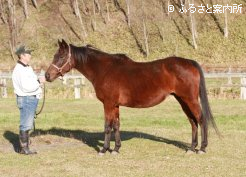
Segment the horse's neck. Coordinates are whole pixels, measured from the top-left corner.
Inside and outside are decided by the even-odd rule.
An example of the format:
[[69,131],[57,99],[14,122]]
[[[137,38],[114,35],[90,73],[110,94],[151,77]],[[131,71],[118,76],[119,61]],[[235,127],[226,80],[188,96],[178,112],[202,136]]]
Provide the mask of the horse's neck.
[[104,61],[99,58],[90,56],[88,56],[88,59],[84,62],[81,63],[75,67],[78,71],[82,73],[86,78],[92,82],[94,82],[98,76],[102,76],[105,71],[106,71],[109,64],[108,62],[105,63]]

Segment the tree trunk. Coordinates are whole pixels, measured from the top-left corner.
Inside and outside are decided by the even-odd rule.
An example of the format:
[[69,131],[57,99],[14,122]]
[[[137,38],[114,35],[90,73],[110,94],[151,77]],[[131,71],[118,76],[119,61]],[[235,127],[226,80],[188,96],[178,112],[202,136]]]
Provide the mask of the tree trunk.
[[38,9],[38,5],[36,0],[32,0],[33,6],[37,9]]
[[99,0],[94,0],[95,6],[99,13],[101,12],[101,7],[99,2],[97,1]]
[[27,18],[28,20],[28,13],[27,0],[23,0],[24,12],[26,20]]
[[146,51],[146,55],[148,58],[149,54],[149,50],[148,39],[147,29],[146,26],[145,19],[143,19],[143,25],[144,39]]
[[7,21],[4,14],[5,14],[5,12],[4,7],[2,3],[4,2],[1,0],[0,3],[0,17],[3,23],[7,23]]
[[197,35],[195,27],[195,21],[194,16],[191,12],[190,14],[191,24],[192,35],[193,45],[195,49],[197,49],[197,45],[196,40],[197,36],[196,38]]
[[114,0],[114,4],[117,10],[121,9],[120,8],[120,5],[118,1],[119,0]]
[[104,4],[107,4],[105,3],[101,3],[97,0],[96,0],[97,6],[97,8],[103,20],[103,23],[106,24],[107,24],[107,20],[104,14]]
[[[228,38],[229,33],[228,28],[228,15],[227,10],[225,10],[224,15],[225,15],[224,18],[225,22],[224,33],[224,37],[227,38]],[[225,5],[228,4],[228,0],[226,0],[225,3]]]
[[227,11],[226,9],[224,13],[225,15],[225,22],[224,35],[225,38],[228,38],[229,33],[228,28],[228,20]]
[[12,0],[8,0],[8,24],[9,28],[10,40],[10,51],[13,59],[15,60],[13,53],[13,52],[16,47],[16,40],[17,36],[16,27],[15,10],[15,8],[14,4]]
[[93,2],[93,9],[92,22],[92,27],[95,32],[97,28],[96,19],[96,5],[95,0]]
[[107,12],[107,17],[108,23],[110,20],[110,16],[109,9],[109,5],[108,0],[106,0],[106,4]]
[[70,0],[72,9],[74,14],[75,14],[76,17],[80,17],[79,16],[78,12],[79,13],[77,2],[77,0]]
[[[161,22],[162,20],[160,30],[160,36],[163,42],[164,42],[164,24],[163,26],[165,18],[165,13],[164,9],[165,9],[164,3],[162,0],[160,5],[161,9]],[[169,16],[169,11],[167,11],[167,16]],[[167,4],[169,7],[169,0],[168,0],[168,4]]]
[[83,13],[86,15],[89,15],[89,9],[86,5],[84,1],[85,0],[80,1],[82,2],[83,9]]
[[[196,49],[197,49],[197,45],[196,41],[197,35],[195,24],[195,21],[194,14],[190,12],[189,14],[190,16],[191,26],[191,30],[193,43],[193,47]],[[190,4],[191,4],[190,0],[187,2]],[[192,2],[194,5],[193,1]]]
[[180,6],[185,5],[185,0],[180,0],[180,5],[182,5]]
[[81,26],[82,35],[84,39],[87,37],[87,33],[85,27],[81,16],[79,7],[78,2],[77,0],[72,0],[72,4],[74,11],[74,12],[76,16],[77,18],[78,16]]
[[146,52],[146,57],[150,56],[149,55],[149,51],[148,38],[148,34],[146,26],[146,18],[145,7],[145,3],[144,5],[145,1],[143,0],[142,1],[142,10],[143,24],[143,29],[144,37],[144,41]]
[[127,9],[127,19],[128,27],[130,27],[131,26],[131,22],[129,21],[131,21],[130,16],[130,0],[124,0],[126,1]]
[[[170,0],[168,0],[167,4],[168,8],[170,4]],[[167,16],[169,16],[169,10],[167,10]]]

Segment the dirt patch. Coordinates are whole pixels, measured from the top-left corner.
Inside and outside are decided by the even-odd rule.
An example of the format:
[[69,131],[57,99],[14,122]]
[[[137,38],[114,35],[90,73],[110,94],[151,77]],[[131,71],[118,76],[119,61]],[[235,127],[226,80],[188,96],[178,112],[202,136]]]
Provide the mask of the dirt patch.
[[[78,140],[66,138],[59,137],[55,137],[51,135],[45,135],[47,136],[32,137],[31,140],[30,148],[41,152],[44,151],[49,150],[62,148],[81,147],[85,145],[84,143]],[[13,146],[17,145],[10,142],[8,143],[6,143],[0,144],[0,153],[11,153],[11,152],[15,153],[15,147]]]

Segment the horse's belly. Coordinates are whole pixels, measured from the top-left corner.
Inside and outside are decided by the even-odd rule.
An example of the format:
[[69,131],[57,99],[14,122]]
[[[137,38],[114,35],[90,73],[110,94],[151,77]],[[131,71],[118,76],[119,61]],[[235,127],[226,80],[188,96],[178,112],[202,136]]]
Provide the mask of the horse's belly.
[[119,105],[124,106],[135,108],[145,108],[154,106],[160,103],[166,98],[167,94],[163,92],[159,92],[161,93],[149,94],[143,94],[137,93],[134,95],[121,95],[119,101]]

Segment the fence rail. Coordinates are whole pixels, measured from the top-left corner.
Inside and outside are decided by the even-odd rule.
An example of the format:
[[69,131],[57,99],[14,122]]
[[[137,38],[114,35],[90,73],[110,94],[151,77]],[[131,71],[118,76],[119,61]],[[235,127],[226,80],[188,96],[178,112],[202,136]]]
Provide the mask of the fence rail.
[[[226,85],[223,86],[226,87],[240,87],[240,98],[244,100],[246,100],[246,73],[233,73],[227,72],[229,73],[206,73],[204,74],[205,78],[223,78],[228,79],[228,81]],[[67,85],[68,80],[72,80],[74,81],[72,86],[74,89],[74,97],[75,99],[79,99],[81,98],[80,91],[81,87],[85,86],[86,85],[85,83],[86,79],[83,75],[79,74],[68,74],[63,77],[63,84],[66,85]],[[11,72],[7,72],[9,73],[0,73],[0,83],[1,93],[1,97],[6,98],[7,98],[7,88],[13,86],[7,86],[7,80],[11,80]],[[240,78],[240,83],[238,84],[232,84],[232,78]],[[36,74],[39,76],[43,75],[45,73],[43,72],[38,73],[40,74]]]

